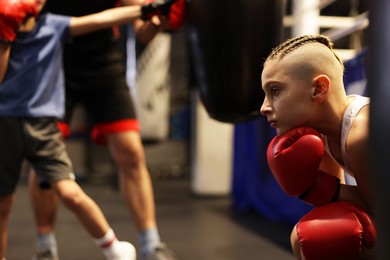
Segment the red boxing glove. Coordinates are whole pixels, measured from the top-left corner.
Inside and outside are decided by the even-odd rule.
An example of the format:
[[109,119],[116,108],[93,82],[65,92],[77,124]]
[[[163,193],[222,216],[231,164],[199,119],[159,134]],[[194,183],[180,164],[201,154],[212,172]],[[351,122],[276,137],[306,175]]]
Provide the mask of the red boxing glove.
[[301,249],[306,260],[353,259],[358,259],[363,245],[369,249],[374,247],[376,240],[376,230],[373,221],[369,215],[360,208],[349,202],[339,201],[319,207],[315,208],[307,214],[297,223],[296,228]]
[[169,29],[175,30],[181,28],[187,19],[187,13],[185,0],[177,0],[176,2],[172,4],[171,9],[168,16],[169,20]]
[[4,18],[0,15],[0,40],[10,42],[14,40],[16,36],[15,29],[16,26],[10,26],[9,22],[6,22]]
[[60,131],[61,132],[64,139],[66,139],[70,137],[71,133],[71,129],[69,124],[64,122],[59,121],[58,123],[57,121],[57,126]]
[[0,0],[0,39],[8,41],[13,41],[16,36],[15,32],[23,22],[28,15],[35,16],[38,14],[38,6],[36,0]]
[[314,129],[306,127],[301,127],[290,130],[281,136],[278,136],[271,140],[267,150],[267,160],[272,173],[285,193],[291,196],[298,196],[303,200],[311,205],[318,206],[331,202],[337,197],[340,185],[340,180],[334,176],[328,174],[320,170],[319,167],[324,154],[324,146],[321,134]]

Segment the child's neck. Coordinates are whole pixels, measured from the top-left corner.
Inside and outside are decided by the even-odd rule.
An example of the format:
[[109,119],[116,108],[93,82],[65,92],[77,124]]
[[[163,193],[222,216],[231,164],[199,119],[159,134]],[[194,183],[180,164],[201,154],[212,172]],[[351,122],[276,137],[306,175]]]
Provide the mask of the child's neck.
[[35,17],[30,17],[30,18],[25,21],[27,22],[25,22],[19,27],[19,31],[22,32],[28,32],[33,30],[36,24],[36,22]]

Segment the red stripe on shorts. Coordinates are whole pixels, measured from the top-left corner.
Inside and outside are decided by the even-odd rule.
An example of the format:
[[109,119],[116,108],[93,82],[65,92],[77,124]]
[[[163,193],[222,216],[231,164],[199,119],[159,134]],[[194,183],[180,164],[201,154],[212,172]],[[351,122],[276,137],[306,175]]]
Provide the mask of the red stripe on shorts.
[[106,135],[108,134],[124,132],[129,131],[134,131],[139,132],[140,130],[140,125],[138,120],[134,119],[125,119],[127,120],[123,120],[107,123],[103,123],[95,125],[92,130],[91,136],[95,143],[100,144],[106,144],[107,142]]
[[60,122],[57,122],[57,126],[62,133],[63,137],[65,138],[69,138],[71,131],[69,124],[62,122],[58,121]]

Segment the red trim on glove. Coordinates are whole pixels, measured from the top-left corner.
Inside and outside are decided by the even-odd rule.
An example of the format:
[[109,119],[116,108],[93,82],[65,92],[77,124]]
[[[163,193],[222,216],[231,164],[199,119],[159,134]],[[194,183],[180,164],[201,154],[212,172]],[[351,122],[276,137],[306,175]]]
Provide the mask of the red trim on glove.
[[187,19],[187,15],[186,8],[185,0],[177,0],[176,2],[172,4],[169,14],[169,29],[171,29],[173,30],[181,28],[184,24]]

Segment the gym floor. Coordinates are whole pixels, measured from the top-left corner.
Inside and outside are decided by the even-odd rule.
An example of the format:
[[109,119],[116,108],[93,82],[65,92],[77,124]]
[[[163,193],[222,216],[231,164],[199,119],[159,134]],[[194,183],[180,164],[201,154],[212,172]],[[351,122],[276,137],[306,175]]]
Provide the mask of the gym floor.
[[[285,260],[294,259],[290,250],[288,241],[291,228],[277,223],[270,222],[255,214],[233,212],[229,197],[201,198],[193,195],[190,191],[190,179],[187,175],[175,178],[154,179],[154,183],[158,221],[160,231],[162,238],[177,255],[180,260],[240,260],[271,259]],[[12,260],[22,260],[31,259],[34,249],[34,226],[28,193],[28,186],[21,182],[16,193],[15,203],[9,225],[9,241],[7,259]],[[73,215],[60,205],[57,223],[57,236],[60,258],[66,260],[104,259],[101,252]],[[83,189],[99,204],[120,240],[127,240],[136,245],[137,241],[135,229],[129,214],[120,197],[120,193],[112,185],[94,184],[82,184]]]

